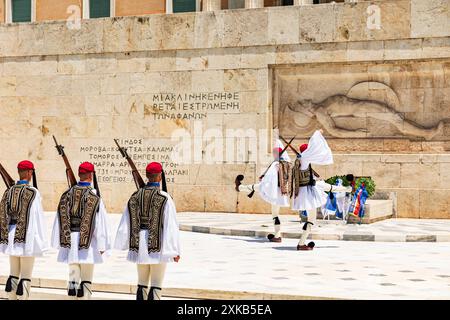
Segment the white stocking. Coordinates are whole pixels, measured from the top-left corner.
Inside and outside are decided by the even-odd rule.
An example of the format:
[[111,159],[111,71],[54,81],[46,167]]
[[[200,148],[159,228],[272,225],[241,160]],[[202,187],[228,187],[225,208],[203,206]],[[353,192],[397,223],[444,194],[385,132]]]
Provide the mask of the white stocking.
[[[18,287],[18,291],[21,291],[21,295],[18,294],[18,299],[21,300],[28,300],[30,295],[31,289],[31,281],[35,258],[33,257],[21,257],[20,260],[20,271],[21,275]],[[22,288],[19,288],[21,284]]]
[[77,293],[78,300],[90,300],[92,296],[92,284],[94,268],[94,264],[80,264],[80,277],[81,281]]
[[156,264],[150,265],[151,287],[150,286],[149,296],[148,300],[161,300],[161,294],[164,277],[165,275],[166,266],[165,262],[160,264]]
[[20,257],[11,256],[9,257],[10,263],[10,278],[8,279],[11,285],[11,291],[7,293],[9,301],[10,300],[17,300],[17,296],[16,293],[18,285],[20,274]]
[[147,300],[148,298],[148,285],[150,281],[150,265],[146,264],[137,264],[138,279],[138,283],[137,300]]
[[303,230],[298,244],[301,245],[305,245],[307,239],[311,232],[312,226],[312,224],[316,223],[317,211],[316,209],[310,209],[312,210],[307,210],[307,222],[305,222],[306,226],[306,230]]
[[277,205],[272,205],[271,210],[273,221],[274,222],[275,238],[277,238],[281,237],[280,223],[279,216],[280,207]]

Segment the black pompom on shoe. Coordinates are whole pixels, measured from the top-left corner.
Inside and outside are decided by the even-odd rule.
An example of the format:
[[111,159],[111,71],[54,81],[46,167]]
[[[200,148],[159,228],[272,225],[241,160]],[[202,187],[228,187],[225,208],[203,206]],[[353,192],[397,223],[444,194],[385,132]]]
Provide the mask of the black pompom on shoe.
[[241,183],[244,179],[244,175],[238,175],[235,180],[235,189],[238,193],[239,191],[239,187],[241,184]]
[[315,246],[315,243],[312,241],[308,243],[307,246],[311,248],[312,250]]

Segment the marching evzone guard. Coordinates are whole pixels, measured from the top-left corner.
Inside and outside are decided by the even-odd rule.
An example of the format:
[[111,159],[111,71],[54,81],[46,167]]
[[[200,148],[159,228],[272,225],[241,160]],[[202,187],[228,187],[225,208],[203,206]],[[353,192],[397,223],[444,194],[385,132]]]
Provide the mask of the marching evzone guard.
[[[30,295],[32,273],[34,264],[35,257],[40,257],[47,248],[47,243],[45,229],[45,224],[40,194],[37,187],[33,162],[27,161],[23,161],[18,164],[19,181],[16,184],[11,186],[5,191],[0,204],[0,251],[10,256],[10,275],[6,284],[6,291],[10,300],[27,300]],[[32,178],[34,183],[33,187],[29,185]]]
[[322,131],[315,131],[308,144],[304,144],[300,146],[300,152],[297,157],[293,166],[292,175],[292,187],[293,197],[292,210],[307,211],[307,220],[304,225],[302,234],[299,242],[297,246],[297,250],[312,250],[314,246],[314,242],[310,242],[307,246],[305,242],[311,231],[311,227],[316,221],[317,208],[319,208],[326,203],[327,197],[325,191],[330,192],[351,192],[351,187],[337,186],[333,186],[321,180],[316,180],[316,176],[311,165],[328,165],[333,163],[333,158],[331,150],[326,141],[322,135]]
[[167,263],[180,261],[179,229],[176,217],[176,207],[170,195],[160,189],[163,169],[161,163],[153,162],[146,167],[146,175],[148,179],[148,183],[137,190],[130,198],[121,220],[117,233],[114,248],[120,250],[128,250],[127,260],[137,264],[138,286],[136,300],[160,300],[164,277]]
[[287,153],[281,148],[277,147],[273,149],[273,154],[274,160],[268,169],[260,178],[260,184],[244,185],[240,183],[245,177],[242,175],[237,176],[235,181],[236,187],[236,191],[240,192],[243,191],[249,192],[249,197],[252,197],[255,191],[258,193],[263,200],[271,205],[271,212],[274,225],[275,234],[269,234],[268,237],[269,241],[274,242],[281,242],[281,225],[279,217],[280,207],[290,207],[289,199],[291,175],[291,165],[287,157]]
[[[110,237],[108,228],[106,207],[98,193],[94,165],[86,162],[80,165],[78,173],[80,181],[64,193],[61,197],[54,222],[52,236],[52,247],[60,251],[56,261],[69,264],[69,282],[68,295],[74,299],[87,300],[91,299],[92,293],[91,289],[94,269],[94,265],[103,263],[104,254],[111,249]],[[91,185],[94,180],[94,189]]]

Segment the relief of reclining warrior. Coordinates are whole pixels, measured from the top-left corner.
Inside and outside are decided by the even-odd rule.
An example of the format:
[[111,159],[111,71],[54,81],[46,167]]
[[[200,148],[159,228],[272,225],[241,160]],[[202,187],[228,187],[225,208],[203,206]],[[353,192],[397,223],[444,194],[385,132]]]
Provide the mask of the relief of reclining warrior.
[[[315,118],[326,131],[333,136],[339,138],[365,138],[368,131],[365,129],[350,130],[337,126],[333,118],[346,117],[351,117],[362,120],[367,118],[371,118],[388,122],[404,135],[424,138],[426,140],[432,140],[435,136],[443,133],[444,121],[441,120],[435,127],[428,128],[424,127],[404,118],[402,114],[398,112],[384,103],[373,100],[363,100],[351,98],[344,95],[334,95],[316,104],[310,100],[301,100],[295,105],[287,105],[287,110],[293,111],[296,114],[291,118],[295,123],[295,118],[307,116],[311,120]],[[284,118],[289,120],[290,116],[285,115]]]

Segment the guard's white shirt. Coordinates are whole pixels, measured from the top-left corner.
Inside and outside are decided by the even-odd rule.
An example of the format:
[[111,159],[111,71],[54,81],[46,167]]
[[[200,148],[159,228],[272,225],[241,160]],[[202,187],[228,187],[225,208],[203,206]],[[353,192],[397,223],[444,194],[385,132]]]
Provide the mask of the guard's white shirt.
[[11,256],[28,257],[40,257],[48,249],[48,245],[45,220],[42,206],[40,192],[32,187],[36,192],[36,196],[32,203],[29,214],[26,234],[25,243],[14,243],[14,238],[16,229],[16,225],[9,226],[8,239],[8,244],[0,244],[0,252]]
[[[328,165],[333,163],[333,158],[332,153],[325,139],[319,131],[315,131],[308,144],[308,148],[301,154],[301,170],[305,170],[308,169],[309,165]],[[317,186],[310,186],[300,187],[298,196],[294,196],[292,207],[293,210],[311,210],[322,207],[326,203],[327,195],[320,186],[322,185],[318,180]]]
[[[60,227],[58,213],[55,217],[51,239],[52,247],[59,250],[57,261],[68,264],[98,264],[103,263],[105,257],[106,257],[110,254],[111,246],[111,242],[106,209],[102,199],[100,199],[99,210],[95,216],[95,220],[92,233],[91,243],[89,249],[79,249],[79,242],[80,232],[71,232],[71,248],[66,248],[60,247]],[[92,191],[96,193],[95,189]],[[102,255],[101,252],[105,252]]]
[[130,217],[128,209],[128,205],[126,208],[121,219],[117,232],[114,247],[118,250],[128,250],[127,260],[134,263],[141,264],[158,264],[162,263],[173,262],[175,257],[180,256],[179,226],[176,217],[176,208],[173,200],[170,195],[163,191],[159,191],[167,198],[164,209],[163,217],[162,238],[161,252],[149,253],[148,250],[148,230],[140,230],[139,237],[139,248],[138,252],[129,250],[130,232]]

